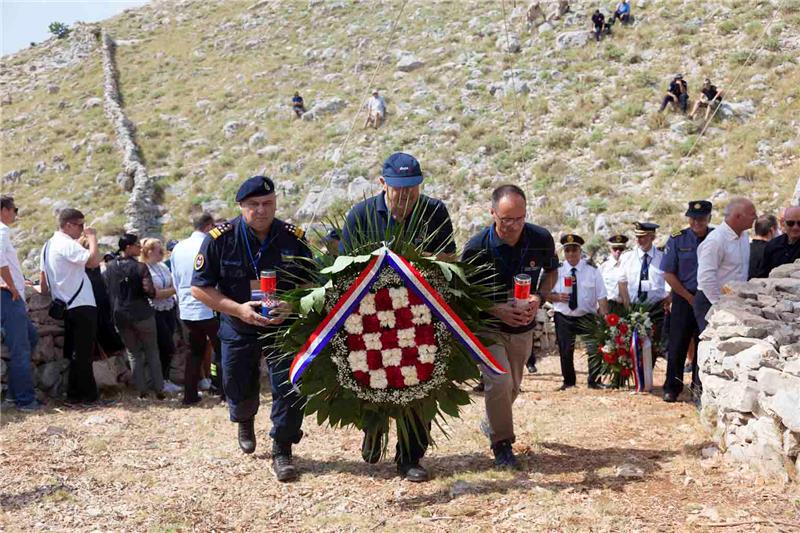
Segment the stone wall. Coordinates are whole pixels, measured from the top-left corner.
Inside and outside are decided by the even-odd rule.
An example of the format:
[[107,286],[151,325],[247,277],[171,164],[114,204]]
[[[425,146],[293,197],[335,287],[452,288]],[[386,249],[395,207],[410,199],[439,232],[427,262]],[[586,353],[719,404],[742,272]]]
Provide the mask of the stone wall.
[[703,334],[698,353],[703,389],[701,414],[704,422],[714,429],[714,436],[722,451],[730,458],[748,463],[763,474],[787,480],[800,480],[800,262],[775,268],[768,278],[730,284],[724,289],[725,294],[709,313],[709,326]]
[[119,88],[115,57],[116,44],[105,30],[102,33],[103,71],[104,75],[104,109],[116,133],[117,144],[122,152],[122,161],[123,171],[118,178],[119,184],[130,193],[125,210],[127,217],[126,230],[141,236],[159,236],[159,220],[161,213],[155,201],[155,185],[142,160],[139,148],[135,141],[135,126],[124,114],[122,97]]

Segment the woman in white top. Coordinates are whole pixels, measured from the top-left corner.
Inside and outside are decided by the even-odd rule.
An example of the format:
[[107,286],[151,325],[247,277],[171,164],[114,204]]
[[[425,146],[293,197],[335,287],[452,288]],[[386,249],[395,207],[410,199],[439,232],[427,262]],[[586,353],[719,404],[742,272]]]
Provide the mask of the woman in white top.
[[140,259],[147,265],[152,277],[156,293],[156,297],[149,300],[155,311],[155,315],[159,353],[162,366],[162,372],[165,380],[164,393],[175,393],[181,389],[169,379],[170,375],[172,356],[175,351],[174,335],[176,328],[176,302],[175,297],[176,291],[173,285],[171,273],[166,265],[162,262],[164,255],[164,248],[161,241],[155,238],[146,238],[141,241],[142,245]]

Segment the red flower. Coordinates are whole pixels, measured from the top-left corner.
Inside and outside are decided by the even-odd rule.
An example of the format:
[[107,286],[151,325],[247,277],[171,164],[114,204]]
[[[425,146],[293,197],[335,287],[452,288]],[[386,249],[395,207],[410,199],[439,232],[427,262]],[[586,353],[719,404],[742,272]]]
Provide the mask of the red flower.
[[622,347],[619,347],[617,351],[617,356],[620,358],[624,358],[628,356],[628,351],[626,348]]
[[622,322],[618,324],[618,329],[621,335],[625,335],[629,332],[627,323]]
[[603,357],[604,361],[610,365],[612,365],[616,363],[616,359],[617,359],[616,355],[612,353],[610,354],[609,355],[608,353],[603,355]]
[[349,334],[347,337],[347,343],[349,350],[354,351],[366,350],[365,342],[362,335],[355,335]]
[[427,344],[432,345],[436,345],[434,334],[434,329],[433,325],[420,325],[415,327],[415,340],[418,345]]
[[395,311],[396,329],[405,329],[413,327],[414,325],[412,321],[413,316],[410,308],[406,307],[396,310]]
[[374,370],[379,369],[383,367],[381,352],[378,350],[367,350],[367,365],[370,370]]
[[369,388],[370,378],[368,373],[361,371],[353,371],[353,375],[357,382]]
[[604,352],[603,353],[604,347],[604,345],[599,345],[597,349],[597,353],[601,355],[602,356]]
[[630,374],[630,369],[626,367],[622,367],[620,371],[620,375],[623,377],[628,377]]
[[612,313],[610,313],[606,315],[605,319],[608,326],[613,327],[617,325],[620,321],[620,317],[616,314]]
[[378,318],[376,314],[371,315],[362,315],[363,331],[365,333],[376,333],[380,331],[380,323]]
[[400,367],[392,366],[385,369],[387,377],[387,381],[390,388],[405,388],[404,379]]
[[382,349],[391,349],[398,347],[397,330],[383,330],[380,334],[380,340],[382,344]]
[[375,293],[375,298],[376,310],[379,311],[391,310],[393,309],[391,297],[389,293],[388,288],[384,288],[379,290]]
[[422,299],[417,295],[415,291],[411,290],[408,290],[408,295],[409,305],[417,305],[422,304],[424,303]]
[[615,344],[618,346],[624,346],[627,344],[625,340],[621,335],[617,335],[615,338]]
[[434,369],[434,365],[429,363],[423,363],[417,362],[416,367],[419,381],[422,382],[426,381],[430,379]]
[[419,357],[418,350],[416,347],[406,347],[401,349],[402,353],[401,360],[401,366],[409,366],[413,365],[417,362]]

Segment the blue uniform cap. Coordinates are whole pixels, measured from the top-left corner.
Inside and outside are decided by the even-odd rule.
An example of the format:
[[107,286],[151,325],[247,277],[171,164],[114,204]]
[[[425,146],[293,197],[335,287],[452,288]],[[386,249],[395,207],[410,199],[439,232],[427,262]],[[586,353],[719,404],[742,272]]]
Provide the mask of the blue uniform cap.
[[392,187],[410,187],[418,185],[423,181],[423,175],[418,161],[413,156],[401,152],[397,152],[388,157],[383,164],[382,176],[387,184]]
[[639,236],[643,236],[649,234],[654,234],[659,227],[659,225],[654,223],[646,222],[634,222],[634,235],[638,237]]
[[712,210],[712,203],[708,201],[702,200],[695,201],[689,202],[687,212],[686,210],[685,216],[690,217],[702,217],[710,215]]
[[263,176],[253,176],[244,181],[240,187],[236,195],[235,200],[237,203],[241,202],[247,198],[255,196],[264,196],[274,193],[275,189],[274,183],[269,177]]

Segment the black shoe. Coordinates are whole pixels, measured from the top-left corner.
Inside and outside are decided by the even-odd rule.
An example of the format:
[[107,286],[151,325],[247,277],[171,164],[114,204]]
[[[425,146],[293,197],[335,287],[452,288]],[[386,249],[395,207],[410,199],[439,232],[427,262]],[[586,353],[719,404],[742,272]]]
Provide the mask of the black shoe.
[[588,386],[589,389],[599,390],[603,390],[608,388],[608,386],[604,384],[597,382],[589,382],[587,386]]
[[272,452],[272,468],[278,481],[285,482],[294,480],[299,476],[296,468],[292,463],[292,459],[291,444],[287,445],[281,445],[273,441]]
[[164,393],[162,392],[156,392],[155,395],[158,400],[164,400],[166,397]]
[[556,390],[559,391],[564,391],[570,388],[574,388],[576,386],[574,385],[563,384]]
[[492,445],[491,447],[495,457],[494,464],[496,468],[507,469],[512,469],[517,470],[521,468],[513,452],[512,445],[510,440],[503,440]]
[[192,399],[188,399],[184,398],[181,403],[185,406],[189,406],[197,404],[201,402],[202,398],[198,395],[196,398]]
[[247,421],[238,423],[238,442],[241,449],[245,454],[252,454],[256,448],[256,437],[254,427],[254,418]]
[[410,463],[398,463],[397,470],[402,477],[411,482],[425,482],[429,480],[429,475],[426,469],[420,465],[418,461]]
[[538,370],[534,362],[526,365],[527,369],[529,373],[534,374],[538,372]]
[[376,434],[371,438],[369,432],[364,432],[364,436],[362,442],[361,454],[364,461],[371,464],[375,464],[380,460],[381,454],[381,434]]
[[671,392],[666,392],[663,397],[663,401],[669,403],[673,403],[677,401],[677,396],[676,394]]
[[473,391],[476,392],[484,392],[485,390],[485,384],[482,379],[481,379],[475,387],[473,387]]

